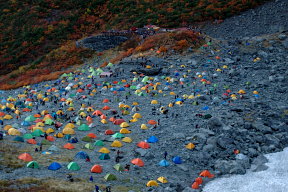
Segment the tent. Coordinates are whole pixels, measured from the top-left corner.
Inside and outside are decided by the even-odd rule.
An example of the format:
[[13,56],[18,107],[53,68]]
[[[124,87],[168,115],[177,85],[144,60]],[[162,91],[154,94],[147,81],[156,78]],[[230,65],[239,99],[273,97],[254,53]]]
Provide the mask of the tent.
[[110,152],[107,148],[103,147],[97,152],[104,153],[110,153]]
[[72,143],[68,143],[63,146],[65,149],[74,149],[75,148],[74,145],[70,144]]
[[74,129],[70,128],[64,128],[62,132],[62,133],[67,135],[67,134],[71,135],[75,134],[75,133]]
[[179,156],[175,156],[172,160],[175,164],[182,164],[182,161],[180,157]]
[[122,139],[123,142],[130,143],[132,142],[132,139],[130,137],[126,137]]
[[168,183],[168,181],[165,177],[161,176],[163,177],[159,177],[157,180],[162,183]]
[[23,126],[30,126],[31,125],[28,121],[24,121],[20,124]]
[[94,145],[97,146],[104,146],[104,145],[103,141],[99,140],[95,141]]
[[142,141],[138,143],[137,146],[141,148],[146,149],[150,148],[150,145],[146,142]]
[[93,144],[89,143],[87,143],[87,145],[86,143],[84,147],[88,149],[93,150],[95,148]]
[[186,146],[187,149],[191,149],[190,150],[195,148],[195,145],[192,143],[188,143]]
[[49,151],[53,151],[56,152],[61,150],[57,147],[57,146],[53,145],[49,147],[48,150]]
[[39,166],[37,162],[35,161],[29,161],[31,162],[27,163],[26,167],[30,168],[34,168],[35,170],[35,168],[39,168]]
[[131,160],[131,163],[140,167],[143,167],[144,166],[144,162],[139,158],[134,158],[136,159]]
[[70,162],[67,167],[69,169],[67,170],[71,170],[75,171],[80,170],[80,166],[75,162]]
[[165,167],[169,166],[171,164],[166,160],[161,160],[159,163],[160,166]]
[[19,136],[16,136],[13,140],[13,141],[20,142],[24,142],[24,138]]
[[44,139],[41,141],[42,146],[43,145],[51,145],[51,144],[48,140]]
[[75,156],[75,158],[83,159],[87,159],[85,158],[89,157],[87,153],[83,151],[78,152]]
[[44,131],[39,130],[41,129],[37,129],[31,133],[33,134],[31,135],[35,136],[39,136],[45,133],[42,132]]
[[57,170],[61,168],[62,167],[58,162],[55,162],[51,163],[48,167],[49,170]]
[[119,132],[122,134],[127,134],[131,133],[131,131],[125,128],[122,128],[122,130],[121,128]]
[[89,131],[90,129],[90,128],[87,124],[83,124],[79,126],[78,129],[78,130],[83,131]]
[[25,118],[26,123],[27,122],[32,122],[36,120],[36,118],[32,115],[31,115]]
[[77,143],[78,141],[78,139],[74,137],[73,137],[67,142],[72,143]]
[[105,175],[104,179],[107,181],[117,180],[117,177],[114,175],[109,173]]
[[37,144],[37,141],[33,139],[28,139],[26,142],[30,144]]
[[21,135],[20,131],[14,128],[10,128],[8,131],[9,136],[10,135],[15,135],[13,136],[17,135]]
[[93,141],[91,137],[87,136],[84,136],[81,140],[85,142],[92,142]]
[[157,181],[153,180],[149,180],[151,181],[147,182],[146,186],[149,187],[158,186],[158,185]]
[[102,153],[99,157],[100,160],[106,160],[110,159],[110,158],[109,154]]
[[122,147],[122,143],[120,141],[116,140],[115,141],[114,140],[110,146],[113,147]]
[[89,170],[93,173],[102,173],[103,169],[102,171],[102,166],[100,165],[95,165]]
[[120,171],[124,171],[124,168],[119,164],[117,164],[113,166],[115,170]]
[[111,136],[114,138],[120,138],[118,139],[124,138],[123,134],[119,133],[116,133]]
[[156,136],[152,136],[148,138],[147,142],[151,143],[155,143],[158,142],[158,138]]
[[27,153],[22,153],[24,154],[20,154],[18,157],[18,159],[20,159],[24,161],[32,161],[33,159],[31,155]]

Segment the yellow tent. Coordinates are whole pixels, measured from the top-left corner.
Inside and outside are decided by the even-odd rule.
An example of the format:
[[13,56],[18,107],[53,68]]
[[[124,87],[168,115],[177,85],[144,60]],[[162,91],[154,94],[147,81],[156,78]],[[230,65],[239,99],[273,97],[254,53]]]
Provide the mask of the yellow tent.
[[75,128],[75,125],[71,123],[69,123],[63,128],[73,128],[71,129]]
[[136,113],[131,117],[136,118],[142,118],[142,115],[140,113]]
[[11,128],[8,130],[8,134],[11,135],[20,135],[20,133],[17,129],[13,128]]
[[157,100],[153,100],[152,99],[151,104],[158,104],[158,101]]
[[4,116],[3,119],[9,120],[13,118],[12,116],[7,114],[7,115]]
[[132,142],[132,139],[129,137],[124,137],[122,140],[123,142],[130,143]]
[[70,107],[66,110],[71,111],[73,111],[76,110],[72,107]]
[[103,147],[97,152],[103,153],[107,153],[106,154],[111,152],[107,149],[108,148]]
[[128,130],[129,129],[123,128],[121,130],[120,128],[120,133],[123,134],[128,134],[132,132]]
[[58,115],[63,114],[65,113],[61,110],[58,110],[56,113]]
[[58,133],[54,135],[55,137],[59,138],[63,138],[65,136],[61,133]]
[[140,104],[137,102],[134,102],[131,104],[135,106]]
[[87,116],[85,112],[81,112],[79,115],[83,117],[86,117]]
[[162,183],[168,183],[168,181],[165,177],[161,176],[163,177],[159,177],[157,180]]
[[170,95],[177,95],[173,92],[170,92]]
[[39,121],[36,125],[36,127],[44,127],[45,126],[44,123],[40,122]]
[[49,101],[49,97],[48,99],[47,97],[43,99],[43,101],[48,102]]
[[149,180],[151,181],[147,182],[146,186],[148,187],[157,186],[158,186],[158,185],[157,181],[153,180]]
[[141,129],[146,130],[144,129],[148,129],[147,125],[146,124],[142,124],[141,127]]
[[113,147],[122,147],[122,143],[120,141],[116,140],[115,141],[114,140],[110,146]]
[[32,128],[32,132],[33,132],[38,129],[42,131],[43,132],[44,132],[46,131],[42,128],[44,127],[34,127]]
[[168,107],[173,107],[173,103],[169,103]]
[[125,104],[121,103],[120,103],[118,107],[120,108],[124,108]]
[[101,122],[101,123],[106,124],[108,123],[106,119],[102,119]]
[[49,127],[46,131],[47,134],[54,133],[55,132],[54,129],[50,128]]
[[126,122],[124,122],[120,124],[120,127],[125,128],[131,126]]
[[87,112],[93,112],[95,110],[91,107],[88,107],[87,110]]
[[4,128],[5,131],[7,131],[11,128],[13,127],[10,125],[6,125]]
[[132,118],[134,119],[129,120],[129,122],[137,122],[139,120],[136,118]]
[[71,134],[69,135],[75,134],[75,133],[74,129],[70,128],[64,128],[62,132],[64,134]]
[[191,149],[190,150],[195,148],[195,145],[192,143],[188,143],[186,146],[187,149]]
[[41,115],[45,115],[49,113],[48,110],[43,110],[41,113]]

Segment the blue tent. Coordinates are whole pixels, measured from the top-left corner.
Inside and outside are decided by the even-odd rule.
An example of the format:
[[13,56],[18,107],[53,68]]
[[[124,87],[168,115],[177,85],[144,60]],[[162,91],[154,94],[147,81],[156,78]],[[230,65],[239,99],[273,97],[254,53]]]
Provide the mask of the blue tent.
[[171,160],[176,164],[182,164],[182,162],[181,157],[177,156],[176,156]]
[[99,157],[100,160],[106,160],[110,159],[110,158],[109,154],[106,154],[102,153]]
[[185,101],[181,98],[177,98],[176,97],[175,102],[179,101],[183,102]]
[[170,165],[170,163],[166,160],[161,160],[159,163],[160,166],[166,167]]
[[117,91],[118,90],[114,87],[113,87],[109,90],[113,91]]
[[12,140],[15,141],[20,142],[24,142],[24,138],[19,136],[17,136]]
[[64,136],[65,139],[69,140],[71,137],[72,136],[68,134]]
[[83,159],[87,159],[85,158],[89,157],[87,153],[83,151],[78,152],[75,156],[75,158]]
[[74,137],[72,138],[67,142],[72,143],[77,143],[78,141],[78,139]]
[[209,108],[210,107],[206,106],[201,109],[203,110],[209,110]]
[[4,123],[3,122],[3,120],[0,120],[0,124]]
[[23,126],[30,126],[30,123],[26,121],[24,121],[20,124]]
[[156,136],[153,136],[149,137],[147,141],[150,143],[154,143],[158,142],[158,138]]
[[126,90],[122,87],[117,90],[119,91],[124,91]]
[[48,167],[49,170],[57,170],[61,168],[62,167],[58,162],[55,162],[51,163]]
[[6,103],[8,101],[4,99],[1,100],[2,103]]
[[173,75],[177,76],[181,75],[177,72]]

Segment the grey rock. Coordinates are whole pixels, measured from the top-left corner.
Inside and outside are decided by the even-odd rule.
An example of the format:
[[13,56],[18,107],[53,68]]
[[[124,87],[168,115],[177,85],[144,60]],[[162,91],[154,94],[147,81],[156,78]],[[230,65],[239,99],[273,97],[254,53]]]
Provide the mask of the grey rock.
[[187,187],[181,192],[198,192],[199,190],[192,189],[191,187]]
[[229,58],[224,58],[224,63],[228,64],[232,64],[236,62],[235,61]]
[[185,139],[185,134],[183,133],[173,133],[173,136],[172,134],[173,139]]
[[258,54],[260,57],[267,58],[268,57],[268,53],[267,53],[264,51],[260,50],[259,52],[258,50]]
[[139,148],[135,149],[135,151],[136,153],[140,154],[141,157],[143,157],[147,154],[147,150],[140,148]]
[[223,125],[223,124],[220,120],[220,119],[216,117],[213,117],[209,119],[208,122],[208,128],[213,130],[218,129],[224,126]]
[[260,122],[256,122],[252,124],[252,128],[256,129],[258,131],[262,132],[264,134],[269,134],[273,132],[271,128],[267,126]]
[[186,172],[190,169],[186,168],[188,167],[182,164],[177,164],[176,166],[182,170],[182,171]]
[[280,40],[284,40],[288,37],[284,34],[279,34],[278,37]]
[[233,139],[228,137],[219,137],[217,141],[217,143],[221,148],[226,149],[230,147],[231,147],[232,142],[233,144]]
[[265,135],[266,141],[267,144],[272,145],[278,146],[280,142],[280,140],[276,137],[270,134],[266,134],[268,135]]
[[214,150],[216,146],[211,144],[207,144],[209,145],[204,145],[203,150],[203,151],[208,152],[214,151]]
[[283,41],[282,44],[287,50],[288,48],[288,39],[287,39]]
[[264,164],[260,165],[259,165],[250,169],[254,172],[258,172],[267,170],[269,167],[266,165],[262,165]]

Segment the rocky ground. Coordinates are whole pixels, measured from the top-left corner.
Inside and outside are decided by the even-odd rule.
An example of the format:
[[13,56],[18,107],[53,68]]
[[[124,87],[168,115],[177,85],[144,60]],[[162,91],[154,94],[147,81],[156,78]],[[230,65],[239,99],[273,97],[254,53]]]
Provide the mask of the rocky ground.
[[[83,102],[87,106],[93,106],[93,110],[101,110],[107,115],[108,119],[113,116],[110,111],[105,111],[101,108],[106,105],[118,111],[118,115],[126,121],[133,119],[133,102],[139,102],[139,112],[143,117],[134,122],[129,122],[131,133],[126,135],[132,139],[132,143],[123,143],[123,147],[119,148],[109,147],[114,139],[104,133],[107,128],[119,133],[119,125],[101,123],[99,118],[86,111],[93,119],[93,125],[90,131],[78,131],[76,126],[76,137],[80,140],[75,149],[69,152],[61,147],[68,141],[62,138],[57,138],[53,144],[60,148],[60,152],[44,156],[48,160],[38,169],[22,168],[11,170],[2,166],[0,179],[16,179],[31,175],[38,178],[54,177],[59,179],[65,177],[67,173],[74,173],[76,177],[88,179],[92,174],[97,183],[108,185],[114,186],[125,185],[131,190],[138,191],[132,186],[138,186],[143,191],[201,191],[191,189],[191,185],[200,172],[206,169],[212,172],[217,177],[227,174],[244,174],[253,162],[253,171],[260,171],[267,168],[260,162],[263,154],[281,151],[288,145],[287,63],[288,55],[288,41],[287,32],[256,36],[248,31],[249,35],[245,34],[243,38],[225,40],[207,37],[207,44],[197,51],[161,57],[149,57],[147,64],[153,67],[148,69],[140,65],[147,60],[131,58],[124,59],[120,65],[103,69],[112,71],[117,75],[110,78],[104,78],[95,77],[93,82],[90,77],[90,66],[85,65],[80,73],[73,74],[72,78],[61,81],[44,82],[27,88],[29,98],[35,98],[39,92],[44,94],[48,88],[55,87],[58,91],[46,96],[51,100],[43,105],[36,99],[31,113],[25,112],[18,121],[15,114],[11,113],[14,118],[10,120],[4,120],[4,124],[1,129],[7,124],[11,125],[17,123],[14,128],[29,130],[19,124],[29,115],[40,112],[45,109],[51,113],[60,109],[74,120],[79,121],[80,117],[67,110],[69,106],[63,105],[54,96],[68,99],[73,94],[77,95],[72,98],[76,112],[80,109]],[[106,146],[110,151],[110,160],[98,160],[100,146],[92,150],[82,148],[86,143],[80,139],[91,132],[95,133],[98,140],[103,140]],[[69,161],[61,160],[62,169],[55,171],[47,170],[47,164],[53,161],[58,161],[52,156],[61,154],[70,158],[81,166],[80,171],[69,171],[66,167]],[[131,171],[119,173],[114,168],[117,149],[121,151],[121,165],[131,164]],[[156,136],[160,141],[151,144],[149,149],[143,149],[136,146],[138,142],[147,140],[151,136]],[[150,180],[155,180],[162,175],[170,181],[153,188],[144,186]],[[36,154],[30,144],[14,143],[16,147],[25,149],[39,161],[43,156]],[[6,99],[10,96],[15,97],[24,92],[24,88],[1,92],[1,99]],[[91,159],[91,164],[73,157],[78,151],[86,151]],[[103,168],[103,174],[90,173],[90,168],[95,164],[100,164]],[[120,102],[129,105],[129,115],[123,115],[118,106]],[[141,158],[145,163],[144,167],[133,166],[130,162],[133,158]],[[116,175],[119,180],[106,182],[102,179],[108,172]],[[119,91],[115,94],[112,89],[103,89],[104,82],[110,82],[116,90],[124,87],[125,91]],[[171,164],[167,167],[160,166],[159,162],[164,159],[164,151],[168,152],[167,161]],[[142,81],[143,77],[135,76],[135,71],[143,73],[151,78],[147,83]],[[160,125],[154,128],[146,123],[151,119],[160,121]],[[149,87],[150,93],[146,92],[143,87],[150,83],[160,83],[154,91],[153,85]],[[78,88],[73,88],[65,95],[63,91],[70,84],[78,84]],[[136,91],[123,86],[127,84],[137,87],[142,96],[134,93]],[[60,132],[70,120],[59,118],[53,121],[63,122]],[[171,159],[176,156],[182,157],[182,164],[175,164]],[[2,144],[12,141],[16,136],[4,136]],[[168,114],[163,114],[158,110],[162,105],[168,109]],[[189,143],[193,143],[196,147],[191,150],[184,147]],[[184,99],[182,105],[175,104],[176,98]],[[140,129],[141,124],[147,124],[148,130]],[[127,82],[120,84],[112,84],[115,80]],[[285,5],[287,1],[277,1],[278,5]],[[110,99],[110,103],[101,103],[106,98]],[[79,87],[83,89],[83,93],[76,93]],[[151,100],[157,100],[158,104],[152,105]],[[91,65],[94,70],[99,63],[95,63]],[[98,90],[94,94],[90,95],[92,89]],[[36,139],[39,143],[43,138],[38,136]],[[174,103],[174,107],[169,107],[169,103]],[[260,32],[255,35],[262,34],[261,30],[253,29]],[[47,150],[49,146],[44,146],[43,150]],[[205,183],[212,179],[203,179]],[[84,94],[88,98],[81,98]],[[45,125],[45,129],[52,126]],[[90,89],[86,86],[91,83]],[[214,30],[213,34],[218,35]],[[87,123],[85,119],[81,121]],[[55,105],[54,100],[58,101]]]

